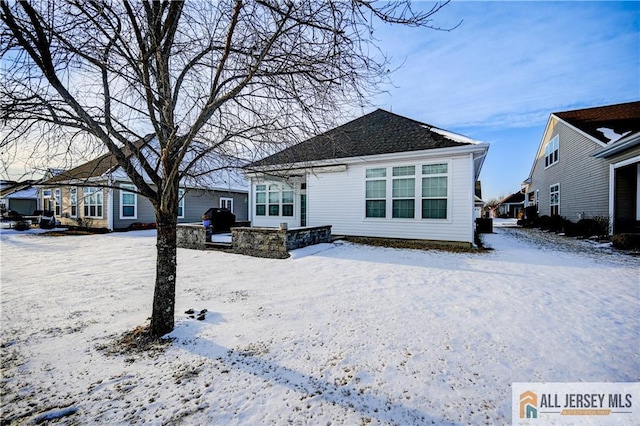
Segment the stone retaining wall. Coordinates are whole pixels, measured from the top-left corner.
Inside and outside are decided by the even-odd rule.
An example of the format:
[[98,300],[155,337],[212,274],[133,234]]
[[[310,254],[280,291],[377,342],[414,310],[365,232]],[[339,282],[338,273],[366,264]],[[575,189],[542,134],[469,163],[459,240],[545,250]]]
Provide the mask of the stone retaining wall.
[[233,251],[242,254],[258,257],[283,259],[289,257],[288,251],[314,244],[330,242],[331,238],[331,226],[321,226],[319,227],[312,227],[298,228],[286,230],[274,228],[250,228],[244,227],[232,228],[232,237]]
[[182,248],[203,250],[205,249],[206,235],[206,228],[200,223],[196,224],[179,224],[176,229],[177,235],[177,247]]

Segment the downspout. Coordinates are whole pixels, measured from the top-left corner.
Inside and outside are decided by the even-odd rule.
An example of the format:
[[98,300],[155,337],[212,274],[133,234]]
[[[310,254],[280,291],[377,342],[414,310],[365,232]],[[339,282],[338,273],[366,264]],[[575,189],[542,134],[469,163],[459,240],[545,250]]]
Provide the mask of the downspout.
[[609,164],[609,195],[608,199],[609,207],[608,209],[609,213],[609,235],[613,235],[615,231],[614,229],[615,223],[615,190],[616,192],[615,183],[615,179],[616,169],[614,164]]
[[114,223],[113,218],[114,214],[113,209],[113,185],[114,183],[111,175],[109,175],[108,180],[108,200],[107,204],[108,206],[107,210],[108,218],[107,226],[110,232],[114,230]]

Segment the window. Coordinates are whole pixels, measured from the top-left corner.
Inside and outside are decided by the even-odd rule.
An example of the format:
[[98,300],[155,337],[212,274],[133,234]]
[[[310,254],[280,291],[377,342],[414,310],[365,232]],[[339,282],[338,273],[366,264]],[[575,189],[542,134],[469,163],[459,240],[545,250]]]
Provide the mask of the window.
[[61,189],[57,188],[59,189],[55,189],[55,215],[60,217],[61,213],[62,198],[61,195]]
[[70,189],[70,216],[74,218],[76,218],[78,213],[77,212],[77,206],[78,202],[77,193],[77,188],[73,187],[71,188]]
[[415,166],[404,166],[400,167],[392,167],[392,218],[415,218]]
[[550,187],[550,215],[559,215],[559,184],[555,184]]
[[554,164],[558,161],[559,151],[559,137],[557,134],[552,140],[548,142],[545,148],[545,167],[548,167]]
[[256,185],[256,216],[279,216],[290,217],[294,216],[294,193],[293,188],[285,184],[277,184],[273,183],[268,185]]
[[266,185],[256,185],[256,216],[266,216]]
[[183,189],[179,189],[178,192],[178,199],[179,197],[178,206],[178,218],[184,218],[185,216],[185,199],[184,194],[185,196],[185,190]]
[[282,216],[290,217],[294,216],[294,207],[293,209],[294,201],[294,193],[291,187],[284,185],[282,192]]
[[86,217],[103,218],[103,192],[101,188],[93,187],[83,187],[84,209],[84,216]]
[[225,198],[221,197],[219,201],[220,208],[227,209],[233,212],[233,198]]
[[123,184],[120,188],[120,219],[137,219],[137,194],[129,191],[135,191],[135,186],[127,184]]
[[438,164],[422,165],[422,219],[447,219],[448,189],[448,163],[440,163]]
[[386,218],[386,168],[372,168],[365,171],[366,184],[365,193],[365,217],[370,218]]
[[270,184],[268,188],[268,212],[269,216],[280,216],[280,187],[276,184]]

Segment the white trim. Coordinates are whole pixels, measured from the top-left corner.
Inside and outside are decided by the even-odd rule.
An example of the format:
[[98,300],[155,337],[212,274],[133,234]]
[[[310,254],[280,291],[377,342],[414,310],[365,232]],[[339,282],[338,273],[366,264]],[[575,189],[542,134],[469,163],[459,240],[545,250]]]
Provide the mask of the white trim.
[[[392,165],[385,165],[366,167],[363,168],[365,174],[362,179],[362,196],[361,213],[362,221],[367,222],[404,222],[413,223],[417,222],[426,223],[452,223],[452,187],[453,165],[451,158],[437,160],[409,162],[405,163],[399,163]],[[422,215],[422,186],[423,178],[430,176],[421,174],[423,165],[433,165],[436,164],[447,164],[447,175],[446,218],[423,218]],[[409,176],[406,178],[414,178],[414,218],[394,218],[393,215],[393,167],[415,166],[415,172],[413,176]],[[382,180],[384,179],[386,183],[385,206],[385,217],[366,217],[366,182],[369,180]],[[384,178],[366,178],[366,169],[382,168],[386,170],[386,174]],[[436,177],[446,175],[439,173]],[[395,179],[400,179],[404,176],[399,176]],[[474,209],[474,202],[470,204]],[[472,188],[474,192],[475,182]],[[469,154],[472,158],[474,154]]]
[[54,201],[55,203],[54,208],[54,212],[57,216],[61,216],[62,214],[62,192],[61,188],[55,188],[54,191]]
[[[185,200],[186,190],[183,188],[179,188],[178,191],[178,198],[179,196],[178,205],[179,209],[177,218],[181,219],[185,218],[185,211],[186,205]],[[182,213],[180,216],[180,207],[182,209]]]
[[640,221],[640,163],[636,165],[637,172],[636,191],[636,221]]
[[[104,213],[105,208],[104,203],[104,187],[99,187],[87,186],[82,188],[83,212],[83,217],[97,219],[104,219]],[[86,202],[87,198],[93,194],[98,194],[96,193],[101,192],[101,203],[99,204],[89,204]],[[90,205],[96,205],[96,215],[85,214],[85,209],[90,211]],[[102,215],[97,215],[97,206],[101,206]],[[97,189],[93,192],[85,192],[85,189]],[[111,208],[111,204],[109,200],[109,208]],[[110,196],[111,194],[111,190],[109,190]],[[111,217],[111,215],[108,216]]]
[[431,149],[416,151],[407,151],[394,153],[370,155],[354,157],[336,158],[313,161],[306,163],[290,163],[265,166],[257,166],[254,170],[245,172],[247,175],[254,176],[271,171],[288,171],[293,173],[304,174],[309,171],[323,171],[324,166],[336,166],[341,168],[331,171],[343,171],[347,169],[349,164],[365,164],[370,162],[381,163],[389,163],[404,160],[409,164],[417,164],[421,162],[428,161],[435,157],[441,158],[442,157],[463,156],[469,153],[485,154],[489,147],[488,143],[479,143],[479,144],[454,147],[440,148]]
[[[559,162],[560,158],[560,152],[559,154],[560,148],[559,150],[560,146],[559,134],[556,134],[555,136],[548,141],[545,145],[544,149],[545,153],[544,157],[545,161],[545,166],[544,168],[545,170],[551,167]],[[547,154],[547,147],[555,141],[556,139],[557,141],[557,160],[553,161],[553,156],[556,151],[555,149],[549,154]],[[547,157],[551,157],[551,161],[547,162]]]
[[549,209],[550,207],[549,214],[550,216],[554,214],[552,212],[551,195],[552,193],[551,188],[555,186],[557,186],[557,205],[557,215],[560,216],[560,182],[552,184],[549,187]]
[[222,203],[224,202],[229,202],[231,208],[229,209],[232,213],[234,210],[234,199],[229,197],[220,197],[219,200],[219,207],[222,208],[226,208],[222,205],[226,203]]
[[[70,207],[69,210],[70,218],[77,218],[78,216],[78,208],[79,210],[78,201],[78,187],[70,187],[69,190],[69,203]],[[75,205],[72,195],[75,190]],[[73,213],[73,209],[75,206],[75,216]]]
[[636,207],[636,220],[640,220],[640,155],[614,163],[611,163],[609,167],[609,204],[610,234],[612,236],[614,232],[615,198],[615,170],[618,168],[624,167],[638,162],[638,180]]
[[[603,147],[607,146],[607,144],[601,141],[578,128],[572,125],[566,121],[559,117],[554,114],[550,114],[554,117],[560,121],[564,124],[583,136]],[[575,111],[576,110],[571,110],[571,111]]]
[[[135,186],[131,184],[119,184],[119,220],[136,220],[138,211],[137,195]],[[123,196],[130,194],[134,196],[134,200],[133,204],[134,212],[133,216],[124,216],[124,205]],[[127,206],[131,206],[128,203]]]
[[624,160],[611,164],[615,167],[613,168],[618,168],[626,166],[635,163],[640,162],[640,155],[637,156],[633,157],[626,160]]
[[615,199],[615,171],[616,167],[614,164],[610,164],[609,169],[609,192],[608,196],[609,210],[609,231],[610,235],[613,235],[614,229],[615,218],[614,217],[615,211],[615,207],[614,203]]

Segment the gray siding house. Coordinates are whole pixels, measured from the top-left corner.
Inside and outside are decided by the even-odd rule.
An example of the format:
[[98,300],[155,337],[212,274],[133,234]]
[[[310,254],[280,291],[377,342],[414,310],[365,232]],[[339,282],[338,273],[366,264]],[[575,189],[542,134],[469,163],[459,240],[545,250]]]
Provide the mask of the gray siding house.
[[626,138],[640,131],[640,102],[629,103],[552,113],[549,118],[528,178],[524,181],[525,191],[525,207],[535,205],[540,215],[558,215],[575,222],[583,218],[606,217],[613,223],[615,214],[611,201],[612,194],[610,181],[611,166],[609,161],[595,154],[621,139]]
[[[135,192],[135,188],[111,154],[105,154],[93,160],[49,178],[39,186],[40,205],[46,210],[51,210],[63,226],[81,225],[93,228],[105,228],[109,230],[126,229],[155,223],[155,215],[151,203],[145,198]],[[204,175],[196,181],[191,182],[183,181],[180,187],[179,223],[201,222],[203,214],[210,208],[229,208],[235,215],[237,221],[248,221],[248,186],[245,179],[236,168],[220,168]]]

